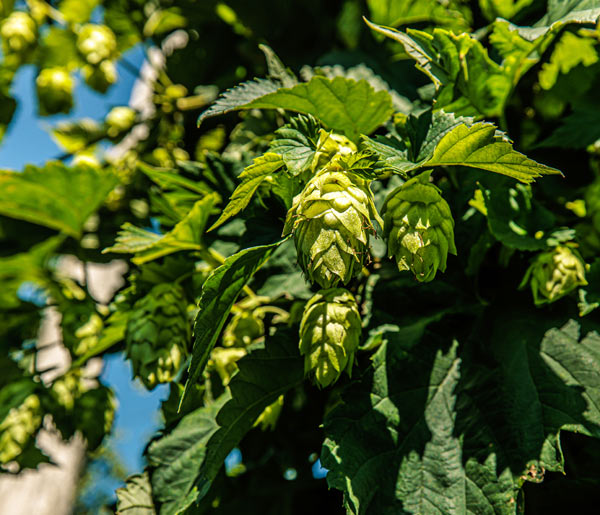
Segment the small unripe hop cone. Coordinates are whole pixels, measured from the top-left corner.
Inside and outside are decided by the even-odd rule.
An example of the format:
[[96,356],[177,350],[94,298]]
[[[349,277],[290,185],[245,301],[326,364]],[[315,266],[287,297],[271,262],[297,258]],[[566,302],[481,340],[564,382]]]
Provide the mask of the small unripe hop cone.
[[553,249],[538,254],[528,269],[520,286],[523,289],[529,282],[534,299],[534,303],[538,306],[555,301],[571,292],[578,286],[583,286],[588,284],[585,278],[586,265],[578,252],[567,246],[558,246]]
[[384,234],[388,241],[388,255],[396,259],[399,271],[411,270],[418,281],[425,282],[432,281],[438,270],[445,272],[448,253],[456,255],[457,251],[454,242],[454,222],[449,206],[442,196],[439,188],[429,182],[431,171],[427,171],[409,180],[389,194],[383,207],[384,227]]
[[41,425],[43,413],[39,397],[35,394],[30,394],[19,407],[12,407],[0,424],[0,464],[5,464],[17,458],[25,449],[32,440],[35,434]]
[[293,233],[298,256],[299,264],[311,282],[316,282],[323,288],[333,287],[340,281],[345,284],[360,273],[368,255],[368,233],[376,234],[370,219],[379,219],[373,201],[373,197],[366,180],[340,169],[336,164],[322,170],[307,183],[303,191],[293,199],[293,203],[286,220],[283,235]]
[[336,382],[344,370],[350,375],[351,370],[354,360],[354,354],[359,344],[361,329],[361,320],[357,304],[352,294],[343,288],[331,288],[319,292],[308,301],[303,314],[300,327],[300,353],[305,356],[305,374],[310,375],[319,387],[326,387]]

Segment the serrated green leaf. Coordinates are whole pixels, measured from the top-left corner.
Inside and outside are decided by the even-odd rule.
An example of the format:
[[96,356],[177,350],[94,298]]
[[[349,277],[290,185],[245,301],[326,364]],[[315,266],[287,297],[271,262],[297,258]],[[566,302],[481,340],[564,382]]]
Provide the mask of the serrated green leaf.
[[279,83],[273,80],[256,78],[256,79],[243,83],[222,93],[212,105],[199,116],[198,121],[198,126],[206,119],[210,117],[228,113],[235,110],[244,108],[249,104],[254,101],[277,91],[280,87]]
[[307,83],[298,84],[292,88],[280,88],[273,92],[266,94],[257,92],[264,91],[264,81],[247,83],[224,95],[215,105],[201,115],[199,121],[211,116],[239,109],[283,109],[312,115],[329,128],[343,133],[351,139],[356,140],[360,134],[369,134],[386,121],[391,116],[393,109],[390,95],[384,91],[377,92],[365,81],[355,81],[338,77],[331,79],[315,76]]
[[59,162],[48,162],[43,169],[28,165],[23,172],[0,171],[0,214],[27,221],[61,231],[70,236],[78,238],[86,221],[100,206],[108,194],[119,183],[116,175],[109,170],[104,170],[86,166],[68,167]]
[[241,251],[225,260],[224,264],[213,271],[204,284],[198,306],[199,310],[194,325],[194,343],[191,361],[188,370],[189,376],[187,380],[182,400],[203,371],[212,350],[228,315],[238,296],[257,270],[262,266],[272,253],[285,239],[276,243],[249,248]]
[[460,4],[453,2],[441,3],[435,0],[367,0],[367,4],[374,22],[380,24],[392,27],[427,23],[438,26],[449,26],[458,31],[469,29],[470,21],[470,12],[466,10],[459,10]]
[[534,0],[479,0],[480,7],[484,15],[489,21],[493,21],[497,18],[501,18],[510,19],[526,7],[533,3]]
[[538,163],[513,149],[512,144],[506,141],[495,141],[496,128],[490,123],[480,122],[469,127],[465,125],[459,125],[445,135],[436,146],[432,156],[423,166],[466,166],[490,171],[508,176],[525,183],[533,182],[537,177],[550,174],[560,174],[559,170]]
[[557,32],[565,25],[569,23],[588,24],[592,24],[597,22],[600,15],[600,6],[597,0],[550,0],[548,4],[548,9],[546,14],[532,27],[524,27],[519,29],[520,34],[530,40],[535,39],[550,31]]
[[231,398],[218,413],[217,418],[219,429],[208,443],[206,457],[200,469],[197,483],[201,498],[207,492],[227,456],[253,426],[259,415],[270,405],[289,390],[301,384],[304,379],[303,358],[298,354],[296,333],[290,330],[277,332],[273,337],[268,338],[263,349],[254,350],[237,362],[238,371],[229,384]]
[[156,513],[152,497],[152,493],[148,473],[144,472],[143,474],[137,474],[127,478],[125,486],[116,490],[117,502],[117,515],[155,515]]
[[106,136],[106,132],[103,126],[93,119],[86,118],[73,122],[63,122],[58,124],[52,129],[51,134],[56,143],[67,152],[73,154],[84,150],[90,146],[99,142],[102,138]]
[[139,228],[129,223],[124,224],[116,239],[116,244],[101,251],[105,253],[111,252],[118,253],[135,253],[132,262],[139,265],[170,254],[176,252],[186,250],[201,250],[205,248],[202,239],[208,219],[219,198],[216,194],[210,194],[197,201],[187,215],[169,232],[161,236],[151,231]]
[[240,174],[239,178],[241,182],[237,187],[230,198],[230,200],[217,221],[210,227],[209,231],[213,230],[241,211],[247,206],[260,184],[285,165],[282,156],[269,152],[261,156],[255,158],[253,164],[248,167]]
[[417,62],[417,68],[426,74],[433,82],[437,91],[435,108],[466,116],[482,116],[493,117],[501,115],[512,88],[511,80],[500,66],[489,58],[486,48],[477,40],[470,35],[465,33],[458,35],[439,28],[434,29],[432,34],[410,29],[405,33],[367,21],[368,25],[374,30],[402,44],[405,50]]
[[308,169],[312,162],[317,149],[317,144],[319,137],[320,126],[312,116],[299,115],[295,117],[286,125],[280,128],[275,131],[275,138],[270,144],[270,151],[280,155],[284,161],[287,168],[293,175],[297,175]]
[[146,453],[149,465],[154,469],[151,476],[152,492],[157,501],[162,504],[160,511],[161,515],[173,515],[184,512],[186,508],[190,506],[198,496],[198,492],[194,485],[197,478],[199,465],[206,459],[208,441],[219,428],[216,419],[217,414],[223,405],[230,398],[229,394],[225,394],[213,403],[195,410],[182,418],[174,429],[150,444]]
[[298,84],[298,81],[295,75],[287,68],[284,65],[279,58],[271,48],[263,43],[259,45],[260,50],[264,53],[269,74],[269,78],[280,82],[283,87],[290,88]]
[[408,158],[408,150],[405,144],[395,137],[387,137],[377,136],[373,139],[364,136],[362,139],[363,145],[377,156],[388,167],[397,173],[404,174],[419,167],[419,163],[412,162]]

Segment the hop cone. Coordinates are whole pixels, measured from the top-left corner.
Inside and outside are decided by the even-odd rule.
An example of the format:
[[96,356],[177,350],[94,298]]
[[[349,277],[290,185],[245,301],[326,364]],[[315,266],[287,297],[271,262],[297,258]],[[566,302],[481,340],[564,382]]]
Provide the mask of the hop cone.
[[319,134],[319,138],[317,144],[317,149],[314,156],[312,164],[312,170],[317,171],[321,169],[337,157],[341,157],[357,151],[355,144],[346,137],[342,135],[320,129]]
[[134,304],[127,330],[127,354],[132,363],[134,375],[140,378],[148,389],[153,389],[157,384],[173,381],[187,353],[189,326],[186,311],[186,303],[184,294],[179,286],[164,283],[155,286],[147,295]]
[[61,112],[68,113],[73,105],[73,101],[72,94],[74,83],[73,79],[65,69],[57,67],[46,68],[41,71],[36,80],[37,93],[38,97],[40,114],[45,116],[59,113]]
[[124,106],[116,106],[109,112],[105,119],[106,124],[108,127],[108,136],[115,137],[121,133],[130,129],[134,123],[136,118],[136,113],[132,108]]
[[116,82],[117,78],[117,70],[114,62],[110,60],[105,60],[96,65],[85,64],[82,69],[82,74],[87,85],[93,89],[101,93],[105,93],[110,86]]
[[316,282],[323,288],[333,287],[340,281],[345,284],[360,272],[368,252],[368,233],[374,231],[370,218],[379,219],[367,181],[335,167],[323,169],[307,183],[303,191],[294,198],[292,206],[288,213],[283,235],[293,232],[300,265],[311,282]]
[[538,254],[528,269],[520,286],[522,289],[529,281],[534,299],[534,303],[538,306],[555,301],[574,290],[578,286],[586,285],[585,273],[586,267],[585,263],[578,252],[566,246],[558,246],[550,250]]
[[342,288],[331,288],[319,292],[309,300],[305,308],[300,327],[300,353],[305,356],[305,373],[313,376],[314,380],[319,387],[326,387],[336,382],[344,369],[350,374],[354,358],[354,353],[358,347],[361,330],[361,320],[356,302],[351,293]]
[[77,42],[77,48],[84,58],[89,64],[96,65],[105,60],[112,59],[115,55],[117,47],[117,43],[115,35],[110,28],[104,25],[92,24],[91,23],[83,26],[79,32]]
[[390,257],[395,257],[399,271],[411,270],[419,282],[430,282],[435,277],[437,270],[445,271],[448,252],[456,255],[457,251],[454,242],[454,221],[448,204],[442,197],[439,188],[429,182],[430,170],[409,180],[389,194],[383,207],[384,225],[384,234],[388,241],[388,252]]
[[18,11],[14,11],[3,21],[0,30],[0,34],[2,41],[3,51],[5,55],[11,54],[23,54],[33,46],[36,40],[36,23],[30,15],[24,12]]
[[30,394],[20,406],[11,409],[0,424],[0,463],[4,464],[13,460],[19,456],[27,446],[40,426],[42,421],[42,410],[39,397],[35,394]]

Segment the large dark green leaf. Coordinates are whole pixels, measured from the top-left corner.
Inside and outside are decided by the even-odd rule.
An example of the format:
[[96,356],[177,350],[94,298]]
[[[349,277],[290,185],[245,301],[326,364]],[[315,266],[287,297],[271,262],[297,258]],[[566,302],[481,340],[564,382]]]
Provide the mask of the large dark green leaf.
[[83,225],[91,214],[95,212],[118,181],[115,175],[109,170],[102,170],[87,166],[68,167],[59,162],[48,162],[44,168],[29,166],[21,173],[6,171],[0,172],[0,214],[56,229],[74,237],[80,237]]
[[[350,139],[357,139],[360,134],[369,134],[386,121],[391,116],[393,109],[390,95],[385,91],[375,91],[365,80],[357,81],[340,77],[330,79],[315,75],[308,83],[299,84],[291,88],[280,88],[275,91],[257,96],[256,90],[261,83],[253,83],[252,94],[247,93],[248,86],[242,85],[228,93],[212,107],[202,114],[199,121],[211,116],[239,109],[284,109],[314,116],[328,128],[345,133]],[[238,95],[238,88],[245,88]]]
[[181,513],[197,499],[201,499],[209,490],[212,482],[223,465],[225,458],[251,428],[262,411],[280,396],[303,381],[303,361],[297,350],[297,335],[286,329],[267,339],[265,347],[253,350],[237,363],[239,370],[229,383],[229,391],[215,403],[207,407],[200,408],[185,416],[172,431],[150,445],[148,455],[150,465],[156,468],[152,476],[152,486],[155,497],[162,503],[161,515]]
[[214,270],[204,284],[199,302],[199,311],[194,324],[194,343],[191,362],[189,368],[189,375],[182,400],[201,374],[228,315],[238,296],[254,274],[284,240],[276,243],[249,248],[227,258],[223,265]]

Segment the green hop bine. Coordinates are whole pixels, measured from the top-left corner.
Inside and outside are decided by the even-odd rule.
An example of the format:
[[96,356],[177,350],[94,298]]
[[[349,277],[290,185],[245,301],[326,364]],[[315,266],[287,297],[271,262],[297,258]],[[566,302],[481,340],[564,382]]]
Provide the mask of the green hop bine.
[[445,272],[448,253],[456,255],[457,251],[454,242],[454,221],[449,207],[441,194],[441,190],[429,181],[431,171],[426,171],[404,183],[389,194],[383,206],[384,234],[388,242],[388,255],[395,258],[400,271],[411,270],[419,282],[427,282],[433,280],[438,270]]
[[0,35],[2,39],[2,48],[5,55],[10,54],[22,54],[29,50],[35,43],[37,35],[36,34],[37,30],[36,23],[30,15],[24,12],[18,11],[14,11],[3,21],[0,30]]
[[77,48],[86,61],[92,65],[97,65],[102,61],[111,59],[115,57],[117,48],[117,43],[115,35],[111,29],[105,25],[91,24],[86,24],[80,29],[77,40]]
[[361,329],[361,320],[357,304],[352,294],[343,288],[331,288],[319,292],[310,299],[305,307],[300,327],[300,352],[305,358],[305,374],[312,376],[315,383],[320,387],[326,387],[336,382],[344,370],[350,375],[354,360],[354,354],[359,344]]
[[73,92],[74,82],[68,71],[63,68],[56,67],[42,69],[36,80],[37,94],[39,102],[39,110],[41,115],[45,116],[60,113],[68,113],[73,105],[72,90]]
[[35,394],[30,394],[20,406],[12,408],[0,424],[0,463],[5,464],[17,458],[24,450],[30,442],[42,423],[42,409],[39,397]]
[[585,278],[586,265],[582,258],[577,251],[567,246],[558,246],[552,249],[538,254],[526,272],[519,288],[524,288],[529,281],[535,304],[539,306],[553,302],[573,291],[578,286],[583,286],[588,284]]
[[148,389],[152,389],[159,383],[170,382],[174,379],[187,355],[190,329],[186,309],[186,301],[183,290],[179,286],[163,283],[153,287],[149,293],[135,303],[127,326],[126,339],[127,356],[131,360],[134,374],[138,377]]
[[372,217],[382,224],[373,202],[373,197],[367,181],[353,174],[345,172],[337,164],[322,170],[307,183],[303,191],[293,199],[293,203],[286,220],[283,235],[293,233],[300,266],[311,282],[317,282],[322,288],[329,288],[337,285],[340,281],[345,284],[360,273],[368,255],[368,234],[376,234],[371,221]]

